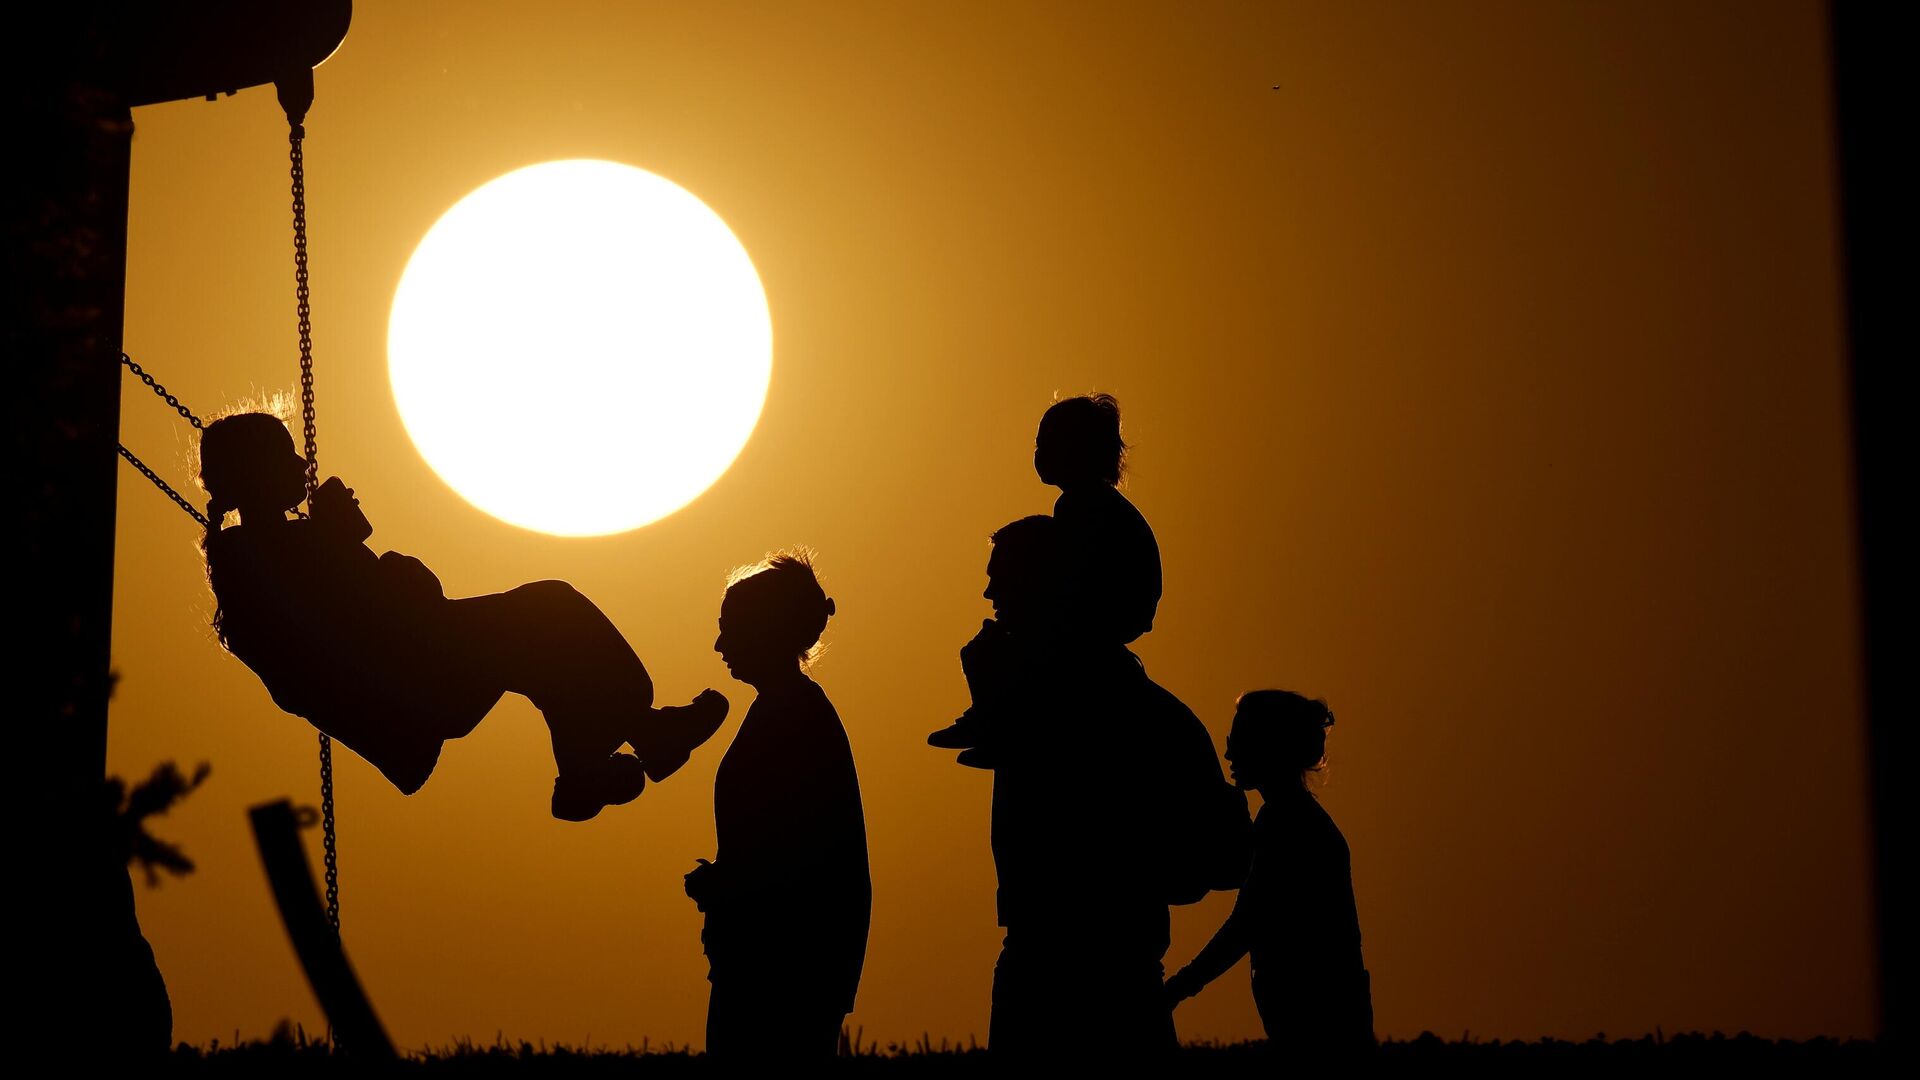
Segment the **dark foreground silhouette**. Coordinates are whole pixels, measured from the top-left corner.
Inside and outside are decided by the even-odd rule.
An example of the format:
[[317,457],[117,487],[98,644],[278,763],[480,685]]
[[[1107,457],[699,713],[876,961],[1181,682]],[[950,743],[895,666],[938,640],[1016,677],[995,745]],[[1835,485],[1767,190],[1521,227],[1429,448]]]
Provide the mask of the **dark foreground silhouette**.
[[[526,695],[541,710],[549,726],[557,771],[551,806],[555,817],[580,821],[639,796],[646,782],[671,775],[723,721],[728,703],[711,689],[683,708],[654,709],[652,680],[622,635],[593,603],[562,581],[535,582],[498,594],[448,600],[434,574],[416,558],[389,551],[377,558],[363,542],[373,531],[350,492],[336,477],[317,491],[306,519],[286,518],[305,496],[304,463],[283,423],[266,413],[241,413],[208,424],[201,443],[201,480],[209,495],[206,551],[220,641],[260,677],[276,703],[363,756],[405,794],[417,791],[432,773],[444,741],[468,735],[507,691]],[[240,525],[221,529],[227,511],[239,511]]]
[[1188,999],[1251,953],[1253,996],[1269,1040],[1294,1055],[1318,1059],[1352,1057],[1372,1049],[1374,1037],[1369,975],[1364,966],[1347,842],[1306,784],[1309,777],[1325,765],[1325,733],[1334,720],[1325,703],[1286,691],[1264,690],[1241,695],[1226,751],[1237,786],[1261,793],[1265,803],[1254,823],[1255,843],[1252,865],[1229,919],[1190,964],[1167,981],[1170,1005]]
[[871,909],[871,889],[862,803],[849,741],[836,711],[822,690],[803,670],[834,610],[805,556],[781,555],[736,578],[724,594],[715,646],[734,676],[754,687],[758,694],[718,769],[715,784],[716,857],[686,875],[686,892],[707,916],[702,938],[711,968],[706,1048],[716,1057],[735,1059],[813,1059],[830,1057],[836,1050],[845,1016],[853,1007],[865,956]]

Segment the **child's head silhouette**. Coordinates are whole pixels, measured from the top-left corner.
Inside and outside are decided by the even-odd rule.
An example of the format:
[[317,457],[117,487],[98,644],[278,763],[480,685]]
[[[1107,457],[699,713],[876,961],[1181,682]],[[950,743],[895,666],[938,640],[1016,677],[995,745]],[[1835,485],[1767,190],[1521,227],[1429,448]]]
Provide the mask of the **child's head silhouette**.
[[1307,777],[1324,766],[1326,733],[1335,719],[1326,702],[1289,691],[1269,689],[1248,692],[1240,696],[1225,754],[1235,785],[1247,791],[1298,784],[1304,787]]
[[305,497],[305,460],[295,449],[290,432],[280,418],[265,412],[239,412],[210,422],[202,433],[199,452],[199,482],[209,497],[207,514],[215,530],[228,510],[242,509],[284,511],[298,505]]
[[834,601],[826,596],[817,579],[810,553],[798,551],[778,554],[731,573],[720,612],[720,631],[714,647],[736,678],[753,686],[784,674],[796,673],[819,655],[818,644],[829,618],[835,613]]
[[1113,396],[1102,393],[1059,400],[1044,413],[1035,439],[1034,466],[1043,483],[1064,487],[1096,483],[1117,485],[1124,469],[1127,446],[1122,438],[1119,404]]

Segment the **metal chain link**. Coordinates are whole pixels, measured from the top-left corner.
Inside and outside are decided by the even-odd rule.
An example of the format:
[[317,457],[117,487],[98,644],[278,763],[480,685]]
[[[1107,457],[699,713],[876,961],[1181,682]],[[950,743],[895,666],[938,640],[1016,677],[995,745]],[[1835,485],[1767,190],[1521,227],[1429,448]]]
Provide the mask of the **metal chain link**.
[[136,362],[132,361],[129,355],[123,352],[119,355],[123,365],[127,367],[151,389],[171,406],[197,430],[204,430],[204,424],[196,415]]
[[294,245],[297,323],[301,376],[301,399],[306,470],[305,477],[309,501],[317,489],[318,478],[315,405],[310,312],[310,299],[303,145],[305,133],[303,124],[295,123],[290,127],[290,165]]
[[[303,123],[290,123],[289,144],[295,266],[296,302],[301,378],[301,396],[305,465],[305,484],[309,505],[318,487],[317,443],[310,314],[310,300],[303,145],[305,133]],[[337,936],[340,929],[337,844],[332,763],[332,739],[323,731],[318,735],[326,902],[328,919]]]
[[[122,444],[117,444],[117,450],[132,466],[204,528],[210,528],[209,519],[167,483],[151,468]],[[123,352],[119,355],[121,362],[188,421],[195,429],[204,430],[202,421],[127,354]]]
[[[290,169],[295,260],[295,276],[300,360],[306,491],[309,504],[318,487],[317,440],[314,398],[303,152],[304,126],[296,122],[290,126]],[[327,916],[337,936],[339,929],[338,855],[335,817],[331,738],[323,732],[318,735]],[[119,454],[205,529],[210,520],[123,445],[117,446]],[[201,420],[124,352],[120,361],[197,430],[205,430]]]
[[118,445],[118,453],[182,509],[195,519],[204,528],[210,528],[210,520],[161,478],[148,466],[123,445]]

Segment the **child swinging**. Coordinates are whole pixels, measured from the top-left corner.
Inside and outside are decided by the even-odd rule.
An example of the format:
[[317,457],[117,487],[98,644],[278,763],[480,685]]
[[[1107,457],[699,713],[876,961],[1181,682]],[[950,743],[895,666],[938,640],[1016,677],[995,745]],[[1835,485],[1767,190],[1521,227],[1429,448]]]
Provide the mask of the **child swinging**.
[[[316,491],[304,520],[286,516],[305,496],[305,467],[283,422],[267,413],[243,412],[207,424],[201,439],[200,483],[209,496],[204,550],[217,607],[213,624],[221,643],[260,677],[277,704],[364,757],[406,795],[417,791],[431,774],[444,741],[469,734],[507,691],[528,696],[548,723],[558,773],[550,806],[555,817],[579,822],[639,796],[649,778],[658,781],[674,772],[718,729],[727,712],[727,700],[709,688],[684,707],[654,709],[651,678],[623,636],[594,604],[563,581],[539,581],[494,595],[447,599],[436,576],[419,560],[391,551],[376,557],[363,542],[373,531],[347,487],[334,477]],[[221,527],[229,510],[240,514],[237,527]]]

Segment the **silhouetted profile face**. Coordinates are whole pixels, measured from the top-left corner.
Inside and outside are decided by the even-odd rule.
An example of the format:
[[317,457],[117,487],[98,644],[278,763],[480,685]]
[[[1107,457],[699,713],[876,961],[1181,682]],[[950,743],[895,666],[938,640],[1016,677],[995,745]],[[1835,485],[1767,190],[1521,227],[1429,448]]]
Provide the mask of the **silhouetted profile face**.
[[796,675],[818,641],[835,606],[821,589],[809,561],[796,555],[779,555],[736,578],[723,597],[715,648],[735,678],[757,688],[773,680]]
[[987,568],[988,584],[982,595],[991,602],[997,618],[1017,621],[1034,621],[1054,617],[1060,590],[1058,548],[1055,523],[1051,517],[1034,516],[1011,523],[996,532]]
[[1334,720],[1324,703],[1289,691],[1261,690],[1241,695],[1224,753],[1231,779],[1240,790],[1268,790],[1304,784],[1305,776],[1324,761],[1326,730]]
[[253,508],[284,511],[298,505],[305,497],[305,460],[295,449],[290,432],[278,418],[266,413],[239,413],[211,422],[202,433],[200,449],[200,483],[218,510]]
[[1106,393],[1065,399],[1055,403],[1043,415],[1035,441],[1034,466],[1043,483],[1065,487],[1091,483],[1117,484],[1123,468],[1125,445],[1121,435],[1118,401]]

